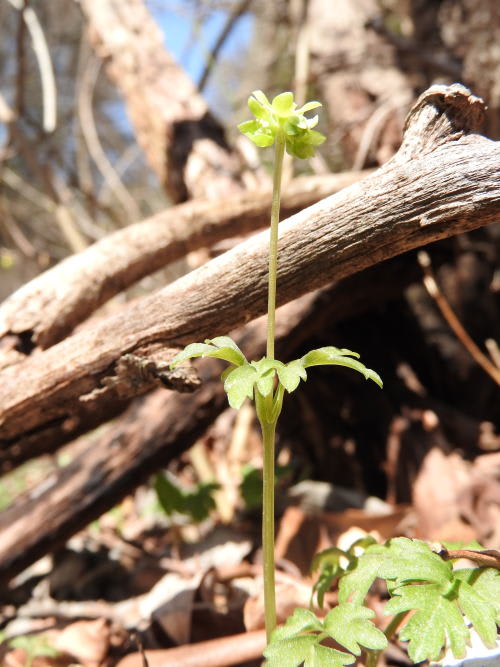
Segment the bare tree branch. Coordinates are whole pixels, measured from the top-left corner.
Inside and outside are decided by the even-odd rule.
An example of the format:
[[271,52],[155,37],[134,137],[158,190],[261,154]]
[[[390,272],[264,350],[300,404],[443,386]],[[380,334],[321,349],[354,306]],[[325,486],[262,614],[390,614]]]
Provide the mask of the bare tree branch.
[[241,0],[229,14],[225,23],[208,57],[197,87],[199,92],[203,92],[214,65],[216,62],[220,51],[238,20],[250,7],[252,0]]
[[38,62],[42,87],[43,105],[43,125],[45,132],[53,132],[56,126],[56,88],[54,74],[50,54],[45,36],[36,14],[32,8],[25,6],[24,0],[8,0],[22,15],[31,37],[34,52]]

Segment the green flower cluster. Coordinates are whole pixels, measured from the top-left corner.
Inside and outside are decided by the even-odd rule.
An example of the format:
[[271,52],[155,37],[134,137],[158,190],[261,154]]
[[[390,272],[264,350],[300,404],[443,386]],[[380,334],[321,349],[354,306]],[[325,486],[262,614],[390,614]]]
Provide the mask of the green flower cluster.
[[279,134],[284,138],[287,153],[298,158],[305,159],[314,156],[314,148],[324,142],[326,138],[323,134],[313,129],[319,120],[317,115],[312,118],[307,118],[304,113],[323,105],[316,101],[311,101],[298,109],[293,97],[293,93],[285,92],[278,95],[270,102],[262,91],[258,90],[253,92],[248,101],[248,105],[256,120],[246,121],[238,125],[238,129],[255,144],[260,147],[272,146]]

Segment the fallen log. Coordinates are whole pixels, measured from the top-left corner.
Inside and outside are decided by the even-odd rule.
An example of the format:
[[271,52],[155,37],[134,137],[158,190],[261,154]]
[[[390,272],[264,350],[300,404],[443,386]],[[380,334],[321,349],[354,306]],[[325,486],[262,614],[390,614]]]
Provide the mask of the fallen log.
[[[500,217],[500,144],[476,134],[483,118],[484,104],[461,85],[434,86],[423,94],[409,114],[402,146],[394,158],[372,175],[288,219],[280,225],[278,285],[278,301],[282,303],[413,248],[494,222]],[[117,394],[112,380],[121,357],[149,344],[160,343],[165,346],[180,346],[197,339],[223,333],[265,312],[267,285],[267,233],[261,233],[162,290],[131,305],[118,314],[0,373],[0,446],[8,446],[24,435],[44,427],[53,420],[78,416],[82,400],[105,404]]]
[[193,396],[176,394],[172,396],[159,388],[144,400],[136,399],[122,416],[118,425],[110,428],[98,442],[92,442],[71,464],[44,480],[44,490],[39,496],[37,489],[0,515],[0,532],[2,536],[0,548],[0,581],[9,579],[42,556],[61,546],[72,536],[106,511],[129,493],[131,489],[145,482],[151,474],[159,470],[195,442],[223,409],[227,407],[226,395],[219,380],[221,369],[220,364],[205,359],[199,368],[204,382],[202,388]]

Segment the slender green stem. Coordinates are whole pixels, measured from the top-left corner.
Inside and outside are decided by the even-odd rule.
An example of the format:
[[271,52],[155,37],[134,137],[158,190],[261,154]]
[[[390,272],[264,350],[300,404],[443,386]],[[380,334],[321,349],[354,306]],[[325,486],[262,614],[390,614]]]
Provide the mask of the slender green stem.
[[[262,534],[265,622],[267,639],[269,643],[271,634],[276,625],[275,576],[274,549],[274,527],[275,447],[275,435],[277,418],[281,408],[282,393],[278,398],[279,408],[273,410],[273,394],[258,403],[258,412],[262,430],[264,454],[263,477],[263,511]],[[282,170],[285,146],[284,137],[278,132],[275,143],[275,155],[273,171],[273,187],[270,232],[268,300],[267,346],[266,355],[268,359],[274,359],[277,268],[277,252]]]
[[268,299],[267,349],[266,354],[267,358],[274,359],[275,325],[276,296],[277,264],[278,226],[279,222],[282,169],[285,146],[285,139],[279,132],[275,142],[275,155],[273,171],[273,186],[272,201],[270,233]]
[[264,596],[266,637],[269,643],[271,634],[276,625],[275,578],[274,547],[274,507],[275,465],[274,458],[276,421],[272,422],[262,421],[261,425],[263,437],[264,454],[263,475],[263,514],[262,529]]
[[[408,615],[409,611],[404,611],[394,616],[384,631],[384,633],[389,642],[394,635],[397,629],[403,620],[407,615]],[[365,663],[366,667],[376,667],[378,663],[382,651],[370,650],[366,652],[367,655]]]

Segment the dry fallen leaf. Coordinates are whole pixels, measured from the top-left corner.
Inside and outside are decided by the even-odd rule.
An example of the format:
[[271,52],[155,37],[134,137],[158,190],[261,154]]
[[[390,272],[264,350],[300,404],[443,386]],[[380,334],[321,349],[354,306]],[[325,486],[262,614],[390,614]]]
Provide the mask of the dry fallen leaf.
[[105,619],[97,619],[90,621],[84,620],[73,623],[64,628],[55,638],[53,642],[54,647],[60,651],[71,655],[75,658],[85,667],[99,667],[105,658],[109,649],[110,635],[109,625]]

